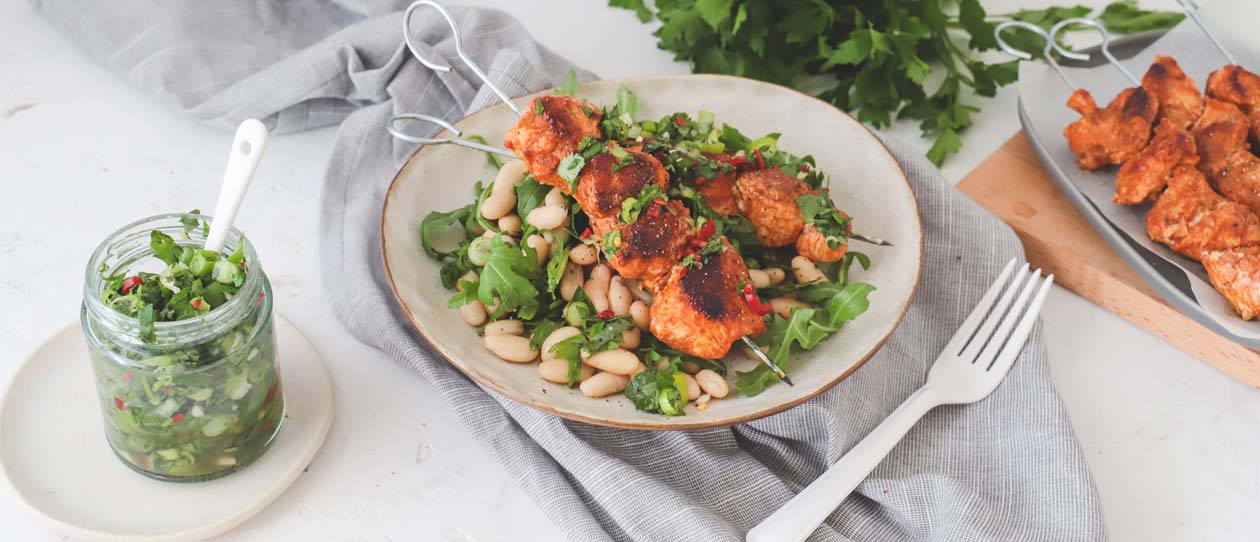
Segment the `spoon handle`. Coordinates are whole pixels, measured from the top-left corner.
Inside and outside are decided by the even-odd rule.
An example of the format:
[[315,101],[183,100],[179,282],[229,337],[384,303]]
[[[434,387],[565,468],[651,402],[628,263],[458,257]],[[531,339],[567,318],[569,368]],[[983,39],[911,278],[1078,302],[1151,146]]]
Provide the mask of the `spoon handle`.
[[204,246],[206,250],[222,252],[235,218],[265,150],[268,140],[268,132],[263,123],[255,119],[247,119],[240,124],[234,138],[209,233]]

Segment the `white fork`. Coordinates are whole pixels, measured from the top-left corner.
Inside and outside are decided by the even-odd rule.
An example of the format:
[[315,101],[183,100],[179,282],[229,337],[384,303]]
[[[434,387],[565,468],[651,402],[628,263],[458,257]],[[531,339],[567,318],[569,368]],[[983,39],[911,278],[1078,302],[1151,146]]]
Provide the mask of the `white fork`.
[[931,368],[925,385],[911,395],[886,419],[836,463],[786,504],[750,531],[747,536],[748,542],[797,542],[805,540],[883,459],[921,417],[938,405],[975,403],[990,394],[1005,376],[1022,349],[1053,281],[1053,274],[1042,280],[1040,270],[1028,273],[1028,264],[1024,264],[1005,288],[1016,262],[1012,259],[967,318]]

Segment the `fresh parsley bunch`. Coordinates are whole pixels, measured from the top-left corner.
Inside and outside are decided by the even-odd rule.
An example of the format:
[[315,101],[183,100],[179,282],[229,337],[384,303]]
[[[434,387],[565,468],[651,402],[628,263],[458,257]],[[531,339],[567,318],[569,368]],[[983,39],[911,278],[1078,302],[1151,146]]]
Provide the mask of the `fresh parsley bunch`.
[[[812,90],[819,97],[856,114],[857,118],[876,127],[887,127],[895,117],[919,120],[923,136],[935,139],[927,157],[938,165],[961,148],[959,133],[969,127],[978,108],[964,101],[968,92],[988,97],[1017,78],[1017,61],[990,63],[977,58],[975,53],[996,49],[995,24],[1006,18],[1022,20],[1047,28],[1066,18],[1087,16],[1093,11],[1087,6],[1055,7],[990,16],[978,0],[853,1],[791,0],[655,0],[655,12],[642,0],[609,0],[611,6],[634,10],[642,22],[659,19],[662,26],[655,31],[660,48],[674,52],[677,59],[690,62],[696,72],[732,74]],[[1098,16],[1113,33],[1128,33],[1172,27],[1181,20],[1182,14],[1137,9],[1134,0],[1121,0],[1108,5]],[[1008,41],[1018,48],[1039,53],[1043,43],[1030,32],[1013,31]],[[938,69],[944,73],[929,82],[929,74]]]

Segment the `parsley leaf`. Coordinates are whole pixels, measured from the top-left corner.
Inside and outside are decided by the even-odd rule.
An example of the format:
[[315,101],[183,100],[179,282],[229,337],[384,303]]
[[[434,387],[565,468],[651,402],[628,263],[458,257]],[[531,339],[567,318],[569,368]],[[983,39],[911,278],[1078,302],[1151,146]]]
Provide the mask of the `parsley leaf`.
[[562,87],[557,90],[557,94],[571,97],[576,95],[576,93],[580,86],[577,80],[575,70],[571,68],[567,71]]
[[585,165],[586,160],[581,154],[570,154],[562,159],[557,168],[557,174],[569,184],[570,192],[576,189],[577,181],[580,173]]

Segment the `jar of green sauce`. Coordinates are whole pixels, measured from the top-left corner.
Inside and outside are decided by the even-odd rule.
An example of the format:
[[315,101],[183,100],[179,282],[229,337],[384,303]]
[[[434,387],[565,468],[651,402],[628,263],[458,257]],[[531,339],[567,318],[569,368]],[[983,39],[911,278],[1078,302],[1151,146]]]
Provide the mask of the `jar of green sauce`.
[[94,252],[86,270],[81,322],[89,349],[108,441],[124,464],[142,474],[165,481],[191,482],[217,478],[241,469],[258,459],[279,435],[286,405],[275,363],[276,351],[271,287],[252,245],[234,228],[221,254],[202,250],[210,219],[194,212],[158,215],[137,221],[110,235]]

